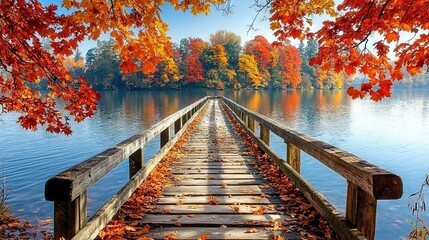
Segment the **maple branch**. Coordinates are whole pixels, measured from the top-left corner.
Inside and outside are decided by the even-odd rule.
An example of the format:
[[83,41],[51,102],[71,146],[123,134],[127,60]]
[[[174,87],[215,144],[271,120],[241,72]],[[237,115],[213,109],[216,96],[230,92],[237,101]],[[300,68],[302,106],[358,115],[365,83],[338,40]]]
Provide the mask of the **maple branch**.
[[392,0],[387,0],[383,5],[378,17],[378,20],[380,20],[382,16],[384,11],[387,6],[391,1]]
[[221,11],[223,16],[225,16],[233,13],[233,8],[236,7],[232,2],[232,0],[225,0],[227,1],[223,4],[214,4],[216,10]]

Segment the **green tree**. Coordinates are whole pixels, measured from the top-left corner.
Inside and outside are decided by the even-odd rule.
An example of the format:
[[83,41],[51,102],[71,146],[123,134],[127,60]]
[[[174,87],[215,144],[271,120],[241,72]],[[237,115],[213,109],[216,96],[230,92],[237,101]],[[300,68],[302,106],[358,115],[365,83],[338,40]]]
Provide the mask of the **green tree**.
[[125,84],[122,78],[122,74],[120,70],[120,59],[118,53],[114,49],[115,41],[111,39],[107,41],[97,41],[97,47],[93,50],[89,50],[86,57],[88,66],[85,75],[92,84],[97,88],[107,89],[111,89],[124,88]]

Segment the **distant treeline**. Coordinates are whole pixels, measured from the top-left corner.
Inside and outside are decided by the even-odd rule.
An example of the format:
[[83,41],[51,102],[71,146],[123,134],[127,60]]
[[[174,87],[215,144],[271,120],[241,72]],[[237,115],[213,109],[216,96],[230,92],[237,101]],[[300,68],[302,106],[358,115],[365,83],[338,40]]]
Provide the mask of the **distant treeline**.
[[[318,52],[318,44],[314,41],[301,42],[298,48],[290,44],[271,44],[264,36],[258,36],[242,45],[240,37],[232,32],[221,30],[211,35],[208,43],[199,38],[190,38],[182,39],[179,44],[173,44],[170,58],[162,60],[156,67],[157,71],[150,74],[145,74],[141,71],[131,74],[123,74],[120,69],[120,57],[114,48],[115,40],[103,41],[98,41],[96,47],[89,50],[84,58],[81,52],[77,51],[74,56],[66,59],[66,66],[73,75],[86,77],[92,86],[99,89],[136,89],[159,88],[195,88],[222,89],[226,88],[241,89],[277,88],[306,89],[340,89],[345,86],[358,84],[365,79],[358,76],[353,79],[342,73],[337,73],[332,70],[325,71],[316,66],[312,66],[308,64],[310,58]],[[427,79],[426,74],[421,74],[411,78],[405,72],[403,81],[395,83],[394,87],[427,87]]]

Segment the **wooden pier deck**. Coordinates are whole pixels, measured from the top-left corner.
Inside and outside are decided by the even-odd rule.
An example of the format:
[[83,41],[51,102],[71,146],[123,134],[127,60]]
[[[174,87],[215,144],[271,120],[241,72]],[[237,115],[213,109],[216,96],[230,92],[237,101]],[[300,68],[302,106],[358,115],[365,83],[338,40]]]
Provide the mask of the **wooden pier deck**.
[[[174,182],[164,189],[154,212],[145,215],[141,223],[150,225],[151,229],[146,236],[161,240],[170,233],[177,232],[173,239],[196,239],[204,233],[208,233],[208,239],[268,239],[277,233],[286,239],[301,239],[301,235],[297,231],[293,232],[266,230],[272,228],[275,223],[294,225],[298,220],[275,209],[282,209],[282,202],[279,197],[254,167],[252,162],[256,161],[255,156],[248,156],[244,153],[245,147],[242,138],[235,134],[230,122],[221,109],[220,101],[214,99],[209,104],[200,123],[184,147],[188,149],[186,156],[171,166]],[[258,210],[264,210],[257,215]]]
[[[171,166],[172,176],[150,212],[144,213],[135,226],[150,226],[150,232],[143,232],[138,236],[134,233],[130,239],[300,239],[324,239],[317,227],[329,225],[340,238],[360,240],[367,239],[373,240],[375,235],[377,200],[396,199],[402,197],[402,181],[399,176],[373,165],[354,155],[329,144],[293,130],[256,112],[251,111],[224,97],[205,97],[158,122],[149,129],[136,134],[116,145],[58,174],[47,181],[45,187],[45,199],[54,202],[54,239],[95,239],[100,232],[117,214],[125,203],[148,177],[184,134],[189,130],[191,136],[184,146],[185,154]],[[301,175],[301,151],[306,153],[344,178],[347,183],[345,215],[341,213]],[[125,160],[129,161],[129,181],[94,214],[87,218],[88,189]],[[270,148],[270,133],[275,134],[284,140],[286,147],[285,160]],[[148,142],[159,136],[160,151],[148,160],[144,159],[144,149]],[[304,219],[313,221],[315,215],[311,208],[326,220],[316,220],[317,237],[302,228]],[[270,169],[277,169],[264,177],[259,172],[261,162],[270,164]],[[196,128],[189,128],[198,116],[202,116]],[[257,148],[257,152],[248,150],[249,139],[253,140],[252,148]],[[303,213],[297,214],[291,210],[295,207],[303,209]],[[296,194],[285,193],[285,188],[291,188]],[[235,133],[233,127],[241,127],[240,134]],[[291,201],[299,196],[306,201]],[[117,239],[130,238],[124,234]],[[287,181],[288,187],[281,185]],[[175,233],[173,237],[168,237],[171,233]]]

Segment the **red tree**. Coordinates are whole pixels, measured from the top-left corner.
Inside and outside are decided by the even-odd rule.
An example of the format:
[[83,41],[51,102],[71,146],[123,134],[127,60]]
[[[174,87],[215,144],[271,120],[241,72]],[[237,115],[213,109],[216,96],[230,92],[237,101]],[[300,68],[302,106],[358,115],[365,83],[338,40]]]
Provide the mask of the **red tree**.
[[202,40],[198,38],[190,38],[189,41],[189,54],[185,59],[185,67],[186,65],[185,74],[185,82],[188,83],[203,83],[204,81],[204,71],[203,66],[200,60],[200,57],[205,47],[206,48],[207,47],[207,43]]

